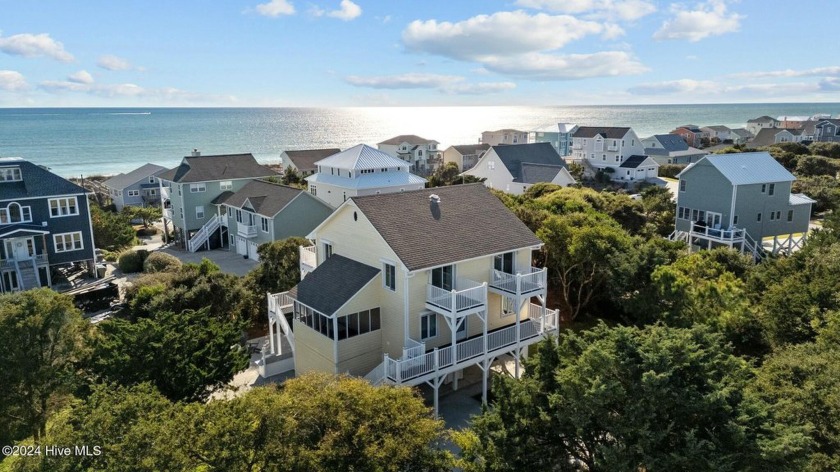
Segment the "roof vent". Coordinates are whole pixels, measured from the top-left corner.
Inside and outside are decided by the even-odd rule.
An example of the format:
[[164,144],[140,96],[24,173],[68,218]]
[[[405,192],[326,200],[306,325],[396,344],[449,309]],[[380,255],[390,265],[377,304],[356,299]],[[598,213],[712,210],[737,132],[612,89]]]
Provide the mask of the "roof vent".
[[433,203],[440,203],[440,197],[436,194],[431,194],[429,197],[429,201]]
[[196,148],[194,148],[191,153],[191,157],[198,157],[201,155],[200,151]]

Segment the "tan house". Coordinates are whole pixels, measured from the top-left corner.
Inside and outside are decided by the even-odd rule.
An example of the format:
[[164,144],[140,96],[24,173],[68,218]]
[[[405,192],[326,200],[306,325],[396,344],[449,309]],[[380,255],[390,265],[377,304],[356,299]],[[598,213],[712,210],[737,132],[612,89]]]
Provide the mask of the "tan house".
[[470,145],[453,145],[444,150],[443,155],[443,161],[444,165],[450,162],[455,163],[458,167],[459,171],[465,171],[475,166],[478,161],[485,152],[490,149],[490,145],[486,144],[472,144]]
[[491,146],[495,146],[505,144],[527,144],[529,132],[512,129],[501,129],[499,130],[482,132],[480,140],[481,144],[487,144]]
[[325,149],[295,150],[288,150],[283,152],[280,157],[280,160],[285,169],[293,169],[303,177],[314,174],[317,170],[316,162],[341,152],[339,148],[329,148]]
[[514,358],[518,375],[519,363],[528,346],[557,330],[557,311],[546,309],[546,269],[532,267],[532,252],[539,249],[543,243],[481,183],[350,198],[308,236],[315,244],[301,248],[302,281],[288,292],[269,295],[269,320],[272,355],[264,361],[260,371],[267,371],[273,357],[280,358],[292,349],[296,374],[316,371],[364,376],[374,384],[416,385],[429,384],[434,391],[436,410],[439,387],[451,381],[454,389],[466,368],[482,374],[485,399],[490,366],[500,357]]

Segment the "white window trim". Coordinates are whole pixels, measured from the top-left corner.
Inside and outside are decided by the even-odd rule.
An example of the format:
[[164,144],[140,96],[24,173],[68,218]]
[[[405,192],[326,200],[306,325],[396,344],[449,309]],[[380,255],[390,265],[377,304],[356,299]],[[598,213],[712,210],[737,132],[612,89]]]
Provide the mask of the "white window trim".
[[260,216],[261,220],[260,219],[261,230],[262,232],[267,234],[270,232],[270,228],[269,219],[263,216]]
[[130,197],[139,197],[140,195],[140,191],[138,190],[128,190],[127,192],[127,196]]
[[[420,340],[424,341],[436,338],[438,335],[438,325],[437,314],[433,312],[429,312],[427,313],[422,313],[419,319],[420,327]],[[432,317],[435,319],[434,328],[434,332],[432,335],[430,329],[430,335],[426,337],[423,337],[423,320],[428,317]]]
[[224,191],[227,190],[232,190],[232,181],[220,181],[220,190]]
[[[79,216],[79,206],[77,197],[73,196],[72,197],[68,197],[52,198],[48,199],[48,210],[50,214],[50,218],[58,218],[74,216]],[[52,214],[52,201],[59,201],[59,211],[61,214],[61,209],[65,207],[61,206],[62,201],[68,202],[71,198],[75,203],[75,213],[69,213],[69,205],[67,206],[68,212],[67,214],[63,214],[55,215]]]
[[[205,211],[204,206],[196,206],[195,209],[195,215],[196,219],[204,219],[206,215]],[[199,209],[200,211],[201,216],[199,216]]]
[[[387,260],[380,260],[383,266],[382,273],[382,279],[383,287],[389,291],[396,292],[396,277],[397,273],[396,269],[397,265],[393,261]],[[394,286],[392,289],[387,283],[387,267],[390,266],[394,268],[394,276],[392,281]]]
[[206,184],[202,183],[196,183],[194,184],[190,184],[190,193],[199,193],[206,192]]
[[[80,250],[84,250],[84,242],[82,232],[78,231],[76,232],[72,232],[55,234],[53,235],[54,251],[56,253],[62,253],[76,251]],[[79,235],[79,240],[80,248],[75,248],[73,236],[77,234]],[[70,238],[70,242],[74,247],[71,249],[67,249],[67,236],[71,237]],[[63,249],[59,250],[57,241],[61,237],[63,245]]]

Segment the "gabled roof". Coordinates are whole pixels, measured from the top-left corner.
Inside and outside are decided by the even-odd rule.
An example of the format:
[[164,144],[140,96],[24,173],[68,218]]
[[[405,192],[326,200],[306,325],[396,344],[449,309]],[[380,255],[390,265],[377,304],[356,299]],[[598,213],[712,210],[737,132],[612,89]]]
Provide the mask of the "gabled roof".
[[524,183],[533,184],[547,182],[552,182],[559,172],[563,170],[564,166],[554,165],[535,164],[529,163],[523,163],[521,166],[521,182]]
[[19,224],[0,227],[0,238],[9,237],[13,235],[18,237],[29,236],[35,236],[49,234],[50,232],[48,231],[38,223],[37,225],[30,223],[26,224]]
[[166,168],[155,164],[148,163],[134,170],[124,174],[120,174],[109,179],[102,183],[104,186],[112,189],[122,190],[142,180],[148,181],[148,176],[156,175],[166,170]]
[[626,168],[636,168],[644,162],[649,157],[644,155],[632,155],[625,160],[619,167]]
[[736,129],[731,129],[730,131],[735,134],[743,138],[748,138],[752,137],[752,133],[747,130],[743,128],[740,128]]
[[[354,197],[350,201],[356,205],[410,271],[443,265],[474,258],[540,245],[540,241],[503,203],[481,184],[477,183],[370,196]],[[440,198],[439,203],[433,203],[429,197],[434,194]]]
[[728,132],[732,130],[729,127],[721,125],[713,125],[715,126],[710,126],[704,127],[710,129],[717,132]]
[[511,174],[514,182],[523,182],[522,169],[523,164],[540,164],[566,168],[566,164],[551,144],[546,142],[526,144],[493,146],[493,150]]
[[315,162],[316,166],[320,166],[351,170],[390,168],[398,167],[404,170],[408,170],[408,164],[404,161],[391,156],[384,152],[364,144],[360,144],[321,160]]
[[159,175],[160,179],[174,182],[185,183],[265,177],[277,174],[273,170],[259,164],[251,153],[245,154],[195,156],[184,157],[180,165]]
[[689,147],[685,141],[680,135],[674,134],[661,134],[652,136],[662,147],[664,149],[669,152],[678,151],[684,151],[689,149]]
[[404,142],[413,145],[434,144],[438,144],[438,142],[434,140],[430,140],[414,135],[401,135],[388,139],[377,144],[398,145],[404,143]]
[[558,129],[560,133],[569,133],[573,131],[578,125],[571,123],[558,123]]
[[520,130],[514,129],[497,129],[499,130],[490,131],[486,131],[482,132],[482,134],[487,133],[524,133],[526,132]]
[[0,201],[13,200],[20,198],[39,197],[46,197],[56,195],[63,195],[82,194],[86,193],[85,189],[51,172],[45,168],[18,157],[0,158],[0,167],[16,166],[20,168],[22,180],[14,182],[0,182]]
[[687,125],[677,126],[674,131],[683,130],[685,130],[695,134],[701,134],[703,133],[701,129],[697,126],[688,124],[690,125]]
[[305,192],[301,189],[282,185],[260,180],[250,181],[238,191],[230,195],[222,201],[223,204],[237,208],[243,208],[247,201],[256,213],[267,217],[272,218],[298,196]]
[[774,122],[777,120],[769,116],[765,115],[754,119],[750,119],[746,122],[748,123],[759,123]]
[[717,154],[710,154],[702,158],[696,163],[683,170],[678,177],[684,174],[705,161],[715,167],[728,180],[734,185],[738,185],[794,181],[795,177],[780,164],[768,152],[749,152],[747,153]]
[[795,136],[798,136],[802,134],[802,129],[766,128],[759,129],[759,131],[750,143],[754,147],[768,146],[776,143],[776,136],[780,133],[787,132]]
[[627,127],[601,127],[581,126],[573,134],[573,138],[593,138],[597,135],[600,135],[605,138],[610,139],[620,139],[624,137],[631,128]]
[[310,273],[296,286],[289,291],[290,297],[327,316],[331,316],[375,277],[381,270],[334,253]]
[[285,153],[293,164],[301,171],[313,171],[317,168],[315,162],[340,152],[342,151],[337,148],[330,148],[326,149],[296,150],[287,150]]
[[462,155],[480,154],[490,148],[490,144],[482,143],[481,144],[455,145],[451,146]]

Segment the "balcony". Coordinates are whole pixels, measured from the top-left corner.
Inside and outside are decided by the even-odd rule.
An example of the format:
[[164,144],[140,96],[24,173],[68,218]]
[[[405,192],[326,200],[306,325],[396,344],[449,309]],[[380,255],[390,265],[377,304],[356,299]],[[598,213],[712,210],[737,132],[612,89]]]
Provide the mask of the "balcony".
[[611,145],[607,147],[607,151],[614,152],[618,151],[619,150],[619,146],[615,145]]
[[239,224],[237,227],[237,234],[242,237],[249,238],[256,237],[258,233],[258,229],[256,225],[251,225]]
[[745,230],[740,228],[720,229],[712,228],[704,225],[692,224],[690,235],[693,237],[698,237],[715,241],[727,243],[739,243],[745,239]]
[[312,246],[300,246],[300,260],[299,264],[300,266],[301,278],[305,277],[305,275],[313,271],[317,268],[317,253],[316,248],[313,244]]
[[47,266],[49,262],[47,254],[37,254],[29,258],[17,259],[9,258],[11,259],[0,259],[0,269],[13,268],[15,267],[15,261],[21,262],[26,261],[32,261],[35,266],[39,267],[43,266]]
[[526,346],[538,342],[543,335],[557,330],[558,311],[547,309],[543,310],[541,306],[530,303],[528,312],[529,318],[521,322],[518,327],[514,324],[488,333],[475,336],[445,347],[435,349],[420,356],[398,359],[392,359],[386,355],[382,369],[376,373],[381,374],[387,383],[417,385],[427,380],[431,376],[446,374],[476,363],[482,358],[497,356],[515,348],[517,344]]
[[530,296],[545,294],[547,283],[547,269],[543,268],[528,267],[524,273],[511,274],[494,269],[491,269],[491,275],[489,285],[490,290],[501,295]]
[[573,143],[572,148],[574,150],[581,150],[583,149],[583,145],[580,143]]
[[427,283],[426,308],[440,314],[458,318],[481,311],[486,310],[487,296],[487,283],[481,283],[464,278],[456,278],[455,289],[447,290]]

